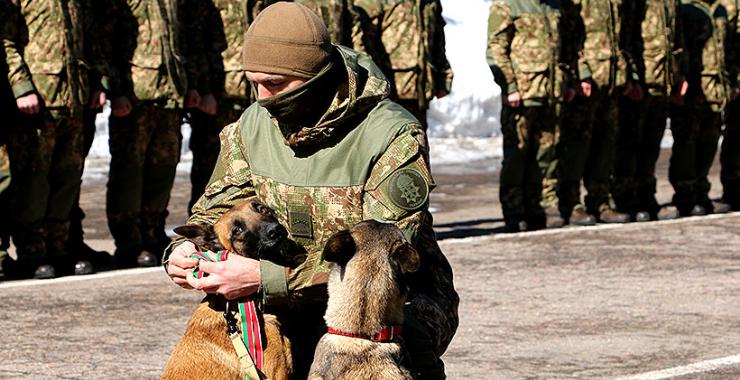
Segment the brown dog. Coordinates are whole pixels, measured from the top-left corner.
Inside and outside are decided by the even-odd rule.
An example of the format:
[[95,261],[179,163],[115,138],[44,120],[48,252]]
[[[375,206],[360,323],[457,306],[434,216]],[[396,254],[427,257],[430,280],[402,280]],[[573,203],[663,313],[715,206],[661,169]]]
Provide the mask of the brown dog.
[[[305,259],[305,254],[297,254],[297,245],[291,241],[285,228],[280,225],[270,209],[256,201],[249,201],[235,206],[224,214],[213,226],[203,225],[187,225],[176,228],[175,232],[193,241],[197,246],[214,252],[225,249],[237,254],[256,259],[265,258],[285,266],[296,266]],[[227,336],[227,325],[224,318],[225,300],[222,296],[209,295],[194,313],[182,338],[175,348],[166,365],[162,377],[164,379],[244,379],[246,375],[242,369],[234,347]],[[263,341],[264,349],[263,369],[266,376],[271,380],[289,379],[292,373],[292,363],[290,342],[281,334],[279,323],[273,315],[264,315]],[[230,305],[237,305],[234,301]]]
[[399,229],[394,224],[385,224],[374,221],[364,221],[354,226],[348,231],[340,231],[330,238],[324,249],[324,259],[335,263],[329,277],[328,288],[329,298],[325,318],[329,331],[319,340],[308,379],[412,379],[411,373],[401,365],[403,348],[398,338],[404,318],[403,311],[406,295],[403,277],[406,273],[415,272],[419,266],[419,256],[416,250],[407,242]]

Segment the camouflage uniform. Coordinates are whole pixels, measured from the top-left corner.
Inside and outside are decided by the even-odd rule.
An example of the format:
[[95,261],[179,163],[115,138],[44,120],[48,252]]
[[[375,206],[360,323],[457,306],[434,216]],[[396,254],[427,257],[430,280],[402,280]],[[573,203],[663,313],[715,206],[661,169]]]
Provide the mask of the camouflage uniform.
[[261,290],[266,310],[277,315],[292,341],[304,350],[293,350],[299,373],[307,371],[313,357],[313,348],[326,329],[321,318],[326,300],[326,283],[330,265],[321,258],[322,247],[332,234],[367,219],[396,223],[421,253],[422,268],[408,282],[410,290],[405,336],[415,368],[423,373],[421,378],[439,378],[445,376],[440,358],[456,330],[458,297],[453,286],[451,268],[436,242],[428,209],[430,191],[434,186],[429,169],[426,137],[417,120],[400,106],[386,99],[389,85],[378,68],[366,57],[346,48],[339,47],[343,62],[338,70],[346,70],[348,77],[336,92],[334,101],[321,119],[329,121],[303,130],[306,134],[300,155],[291,148],[265,108],[255,104],[248,108],[237,124],[229,125],[221,134],[222,149],[211,181],[188,222],[212,224],[230,207],[254,196],[273,209],[281,223],[287,226],[291,237],[308,252],[308,260],[293,270],[261,260]]
[[559,174],[559,206],[565,216],[569,215],[573,207],[580,203],[580,182],[582,177],[588,193],[585,200],[587,211],[595,216],[608,207],[610,176],[613,163],[614,147],[618,125],[617,106],[617,97],[627,79],[627,62],[622,52],[620,40],[621,22],[621,3],[615,0],[604,1],[581,0],[576,2],[580,12],[581,28],[578,35],[581,45],[579,50],[578,73],[580,81],[589,81],[592,86],[591,97],[578,96],[570,103],[565,105],[559,148],[559,163],[563,169]]
[[183,31],[184,25],[195,25],[203,1],[187,0],[111,0],[111,12],[118,25],[110,26],[116,29],[117,49],[112,53],[115,69],[110,97],[127,96],[134,108],[126,117],[111,116],[109,125],[111,162],[106,204],[109,227],[116,243],[116,255],[119,266],[131,266],[141,251],[159,252],[170,242],[164,232],[164,221],[167,215],[167,207],[180,155],[181,136],[180,131],[181,120],[180,107],[190,79],[191,84],[196,82],[198,60],[189,56],[203,53],[204,49],[195,43],[184,44],[180,41],[188,36]]
[[105,64],[99,57],[98,35],[89,1],[76,0],[62,1],[15,0],[3,2],[0,6],[1,32],[9,71],[8,77],[15,98],[35,93],[39,96],[41,111],[34,115],[22,114],[16,126],[10,130],[8,147],[16,192],[12,204],[14,242],[18,249],[19,263],[30,264],[56,260],[63,271],[71,269],[65,250],[69,224],[69,214],[79,190],[82,165],[82,109],[87,104],[91,86],[88,79],[90,68],[104,78]]
[[[723,201],[729,203],[735,211],[740,210],[740,99],[735,99],[729,103],[726,112],[724,136],[720,153],[721,171],[720,176],[723,187]],[[732,86],[737,89],[740,85],[740,5],[737,1],[729,0],[721,0],[728,13],[728,26],[726,58],[728,75]]]
[[197,64],[200,68],[198,81],[192,85],[203,95],[212,94],[216,97],[218,104],[217,115],[209,115],[197,109],[188,110],[187,119],[192,129],[189,146],[193,154],[193,162],[190,175],[192,190],[188,211],[203,193],[216,163],[220,147],[219,133],[224,126],[237,120],[251,102],[251,88],[246,78],[242,56],[244,34],[254,18],[264,5],[263,2],[256,2],[252,0],[211,0],[202,2],[202,11],[196,23],[188,29],[189,40],[200,46],[207,46],[206,52],[195,57],[201,61]]
[[[11,180],[10,165],[6,143],[8,134],[8,129],[7,125],[14,125],[16,113],[18,112],[10,86],[7,81],[7,75],[0,75],[0,113],[4,118],[4,122],[3,127],[0,127],[0,212],[4,215],[9,215],[10,211],[10,193],[8,190]],[[0,220],[0,278],[3,275],[2,266],[4,260],[9,257],[7,251],[10,245],[10,235],[11,227],[10,218],[7,217]],[[7,74],[7,67],[5,64],[5,55],[4,50],[0,52],[0,74]]]
[[444,19],[442,17],[442,7],[439,0],[355,0],[354,4],[363,30],[362,36],[354,35],[355,45],[373,58],[379,65],[392,84],[391,97],[417,117],[426,128],[426,114],[430,101],[440,92],[449,93],[452,79],[452,71],[445,55]]
[[506,0],[494,2],[490,10],[488,35],[489,59],[494,76],[505,94],[520,93],[523,103],[516,108],[505,105],[502,112],[502,130],[504,141],[504,156],[501,173],[500,197],[505,220],[508,226],[526,220],[532,228],[543,227],[544,221],[542,198],[543,178],[553,178],[556,165],[555,148],[558,137],[556,122],[557,106],[566,85],[570,85],[574,75],[572,71],[576,63],[574,39],[564,37],[571,35],[574,21],[572,4],[558,1],[541,2],[536,0]]
[[675,91],[674,86],[681,78],[685,77],[686,69],[680,20],[680,13],[677,0],[640,0],[624,3],[623,39],[630,64],[645,91],[643,99],[637,102],[625,97],[620,98],[619,127],[612,193],[618,210],[632,214],[641,211],[650,212],[654,218],[659,206],[655,198],[656,188],[655,166],[660,152],[660,142],[663,135],[668,114],[669,96]]
[[[730,20],[730,13],[720,0],[709,2],[698,0],[682,0],[683,29],[685,33],[685,43],[689,64],[688,79],[689,87],[684,104],[671,106],[671,126],[674,142],[669,171],[669,179],[675,190],[673,202],[682,214],[689,214],[695,205],[703,206],[707,211],[712,212],[712,204],[708,196],[710,185],[707,177],[716,152],[722,124],[722,112],[729,103],[732,89],[727,69],[727,53],[731,47],[727,43],[731,25],[737,23],[737,14]],[[735,1],[732,1],[733,9],[736,9]]]

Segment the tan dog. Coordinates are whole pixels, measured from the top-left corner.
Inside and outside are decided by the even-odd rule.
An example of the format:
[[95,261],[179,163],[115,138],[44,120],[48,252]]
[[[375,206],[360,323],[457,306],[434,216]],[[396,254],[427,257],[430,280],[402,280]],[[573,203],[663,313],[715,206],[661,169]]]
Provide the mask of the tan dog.
[[364,221],[354,226],[348,231],[340,231],[330,238],[324,249],[324,259],[335,263],[329,277],[328,288],[329,298],[325,318],[329,331],[319,340],[308,379],[412,379],[410,372],[402,366],[403,349],[399,336],[404,317],[403,311],[406,295],[403,277],[406,273],[415,272],[419,266],[419,256],[416,250],[407,242],[399,229],[394,224],[385,224],[374,221]]
[[[201,225],[187,225],[176,228],[175,232],[190,239],[199,247],[213,251],[224,250],[254,259],[265,258],[285,266],[294,266],[306,259],[304,254],[296,254],[298,246],[289,239],[286,229],[280,225],[270,209],[256,201],[249,201],[235,206],[224,214],[213,226]],[[246,374],[242,369],[234,347],[227,336],[227,325],[224,318],[225,300],[222,296],[209,295],[194,313],[182,338],[175,348],[166,365],[162,377],[164,379],[244,379]],[[279,323],[273,315],[263,315],[264,374],[271,380],[290,379],[292,372],[292,363],[290,342],[281,334]],[[232,309],[236,306],[236,302],[229,302]]]

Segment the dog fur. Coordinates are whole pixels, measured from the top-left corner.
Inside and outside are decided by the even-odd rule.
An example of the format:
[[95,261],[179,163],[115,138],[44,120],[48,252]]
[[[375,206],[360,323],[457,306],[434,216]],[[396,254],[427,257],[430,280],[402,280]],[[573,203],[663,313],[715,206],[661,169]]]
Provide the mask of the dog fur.
[[[197,246],[213,251],[226,249],[233,253],[256,259],[265,258],[285,266],[296,266],[305,259],[305,255],[297,249],[297,245],[288,238],[288,234],[284,227],[280,225],[270,209],[256,201],[248,201],[235,206],[224,214],[214,225],[187,225],[176,228],[175,232],[193,241]],[[184,335],[175,348],[166,365],[162,379],[244,379],[246,374],[242,370],[234,348],[226,333],[226,324],[223,314],[225,303],[223,296],[209,295],[197,308],[188,324]],[[263,314],[264,348],[263,373],[271,380],[290,379],[293,371],[290,341],[281,333],[280,325],[275,316]]]
[[[325,318],[327,326],[343,332],[371,336],[387,326],[402,325],[404,319],[403,308],[406,298],[406,288],[403,275],[419,270],[419,256],[416,250],[407,242],[399,229],[394,224],[385,224],[374,221],[365,221],[353,226],[351,230],[338,232],[329,239],[324,250],[324,259],[334,263],[329,277],[328,288],[329,297]],[[404,353],[401,341],[387,342],[376,342],[366,339],[329,334],[325,334],[318,343],[308,379],[412,379],[411,373],[400,363]]]

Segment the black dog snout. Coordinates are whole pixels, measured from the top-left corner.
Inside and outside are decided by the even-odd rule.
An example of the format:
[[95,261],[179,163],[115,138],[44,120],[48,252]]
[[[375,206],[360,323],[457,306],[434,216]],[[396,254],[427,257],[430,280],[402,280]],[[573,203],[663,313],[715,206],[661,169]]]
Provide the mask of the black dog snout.
[[287,237],[287,231],[282,225],[278,224],[271,224],[271,225],[267,227],[266,236],[270,239],[274,240]]

